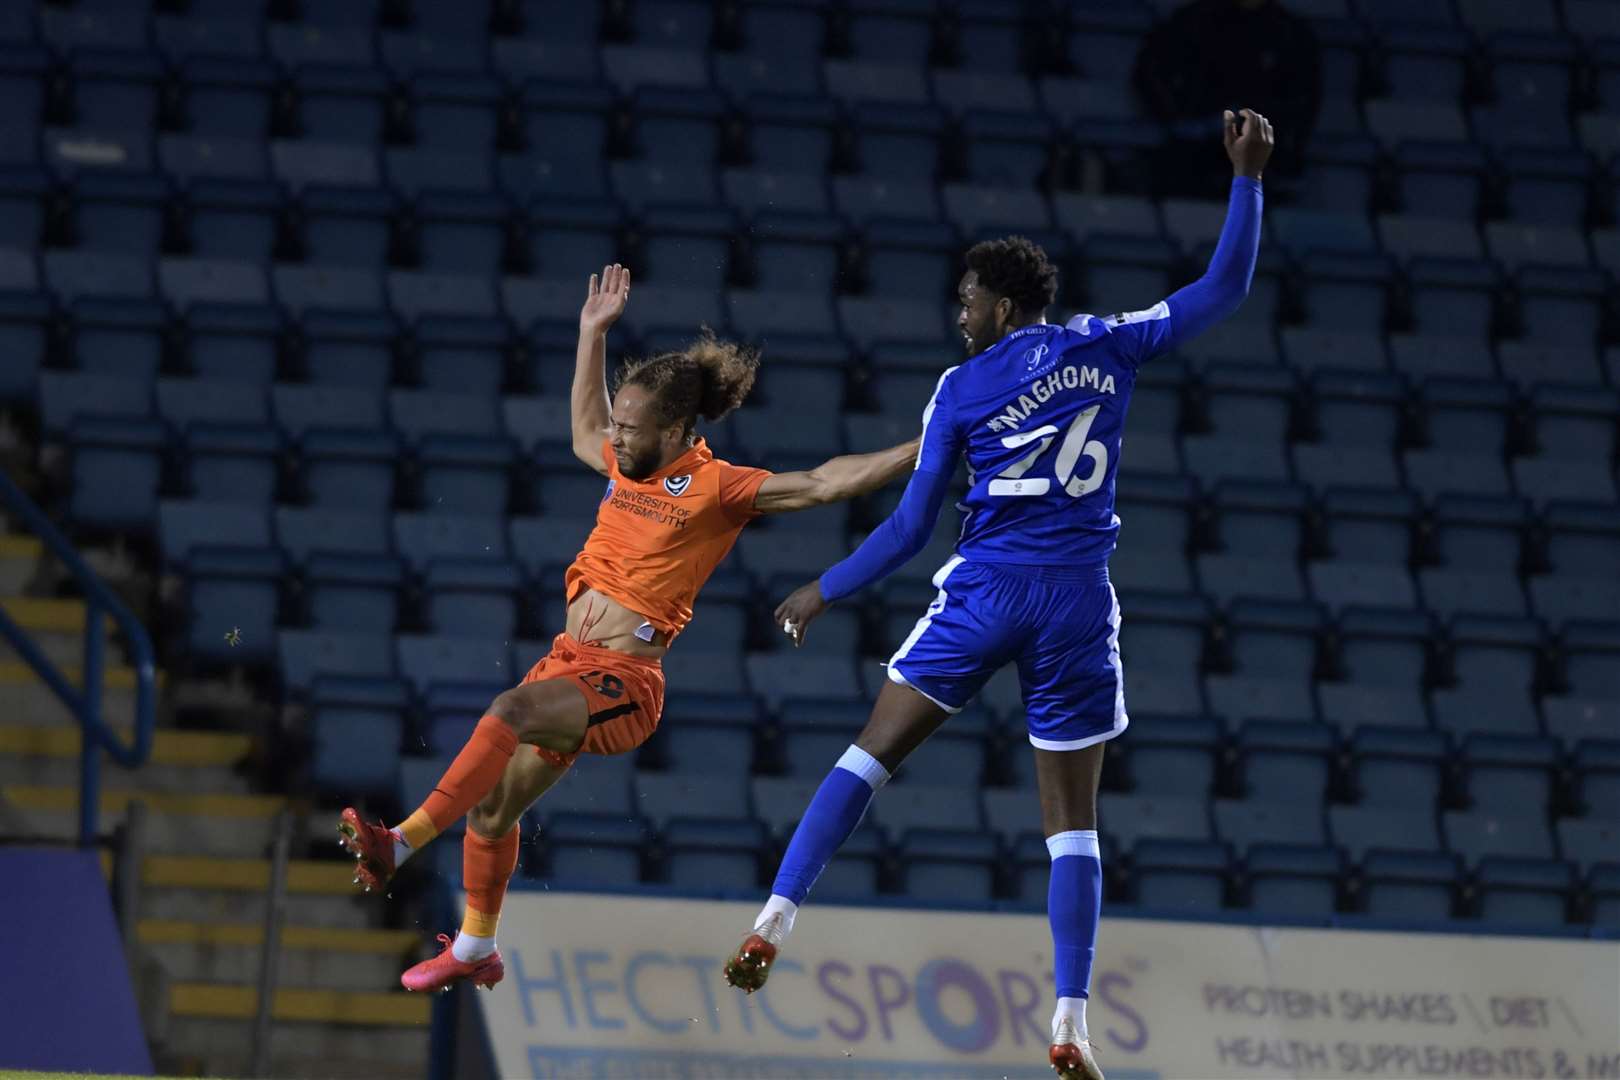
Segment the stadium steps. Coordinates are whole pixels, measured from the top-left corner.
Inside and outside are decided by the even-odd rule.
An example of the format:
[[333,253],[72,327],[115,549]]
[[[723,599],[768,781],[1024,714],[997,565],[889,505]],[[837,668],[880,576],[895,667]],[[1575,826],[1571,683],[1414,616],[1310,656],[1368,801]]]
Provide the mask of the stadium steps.
[[[132,975],[161,1072],[214,1076],[247,1075],[271,870],[268,859],[276,816],[283,808],[306,809],[281,795],[256,794],[246,768],[256,749],[252,736],[234,733],[158,728],[149,761],[130,771],[103,757],[99,826],[113,833],[137,798],[148,807],[145,854],[140,867]],[[419,1078],[429,1054],[429,999],[404,993],[397,976],[424,946],[414,931],[380,929],[384,903],[356,891],[350,862],[293,860],[289,865],[271,1048],[271,1076]],[[0,640],[0,838],[76,840],[81,740],[79,721],[7,643]],[[60,572],[36,538],[8,533],[0,521],[0,608],[22,625],[73,686],[82,686],[82,639],[88,612],[83,600],[53,596]],[[160,716],[185,704],[256,727],[256,702],[241,686],[190,681],[171,687],[159,672]],[[114,634],[108,635],[103,672],[103,717],[127,741],[134,721],[135,677]],[[125,555],[84,551],[91,564],[117,564],[139,575]],[[103,847],[102,870],[111,885],[116,858]],[[295,814],[295,852],[301,852],[305,830]]]
[[[271,841],[276,814],[289,804],[284,797],[272,795],[167,792],[103,787],[100,797],[100,814],[104,830],[125,818],[128,805],[136,800],[144,802],[148,810],[146,844],[149,851],[157,853],[225,854],[264,850]],[[76,836],[79,793],[76,786],[60,785],[8,784],[0,787],[0,834],[71,843]]]
[[[353,992],[288,988],[277,991],[272,1014],[275,1020],[271,1043],[271,1075],[284,1076],[361,1077],[421,1077],[428,1057],[431,997],[400,992]],[[206,1061],[209,1072],[216,1075],[246,1075],[248,1064],[246,1057],[258,995],[254,987],[204,982],[181,982],[170,986],[167,1045],[184,1045],[188,1054]]]
[[[156,732],[151,757],[138,773],[141,789],[161,793],[247,794],[249,783],[234,771],[253,751],[252,738],[241,734],[160,729]],[[16,784],[77,786],[82,733],[75,727],[26,724],[0,724],[0,786]],[[104,766],[104,781],[120,787],[130,775],[109,761]],[[128,727],[118,731],[118,737],[126,742],[132,737]]]
[[[405,930],[353,929],[288,925],[281,930],[280,986],[288,990],[372,991],[397,985],[398,973],[411,961],[420,942],[418,934]],[[263,923],[224,923],[144,918],[137,924],[137,939],[145,953],[159,961],[171,979],[186,983],[253,985],[257,980],[264,934]]]

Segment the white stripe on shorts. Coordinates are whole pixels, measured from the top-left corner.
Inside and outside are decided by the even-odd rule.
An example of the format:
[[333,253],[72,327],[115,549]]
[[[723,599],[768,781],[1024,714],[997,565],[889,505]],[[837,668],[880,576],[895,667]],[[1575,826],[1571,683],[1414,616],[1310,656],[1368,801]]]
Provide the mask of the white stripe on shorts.
[[1109,662],[1115,673],[1115,692],[1113,725],[1110,730],[1078,740],[1048,740],[1029,735],[1030,743],[1038,749],[1056,751],[1069,751],[1083,749],[1115,737],[1128,727],[1129,721],[1124,702],[1124,678],[1119,646],[1119,636],[1122,617],[1116,591],[1110,582],[1111,611],[1109,616],[1110,632],[1108,639]]
[[906,657],[911,649],[931,624],[933,617],[941,611],[948,599],[948,592],[944,585],[950,575],[964,560],[961,555],[953,555],[934,575],[931,582],[939,589],[936,597],[888,662],[887,669],[889,681],[911,688],[950,714],[960,713],[961,708],[949,706],[928,694],[910,682],[896,669],[895,664]]

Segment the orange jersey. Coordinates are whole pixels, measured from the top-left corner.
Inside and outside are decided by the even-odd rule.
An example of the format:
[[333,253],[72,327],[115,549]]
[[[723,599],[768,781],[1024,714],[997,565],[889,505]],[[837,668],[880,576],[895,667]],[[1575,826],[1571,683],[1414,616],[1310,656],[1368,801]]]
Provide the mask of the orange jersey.
[[604,441],[603,455],[609,470],[609,486],[598,508],[595,525],[564,579],[569,603],[589,587],[645,617],[656,628],[673,638],[690,622],[697,593],[734,544],[742,528],[759,513],[753,506],[758,489],[770,473],[763,469],[740,467],[715,458],[701,437],[682,457],[644,480],[631,480],[621,475],[610,445]]

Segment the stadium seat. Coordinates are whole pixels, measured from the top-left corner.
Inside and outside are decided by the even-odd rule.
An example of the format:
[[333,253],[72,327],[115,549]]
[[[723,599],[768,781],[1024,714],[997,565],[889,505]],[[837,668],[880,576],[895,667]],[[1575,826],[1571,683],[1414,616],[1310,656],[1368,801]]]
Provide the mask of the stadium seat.
[[1353,860],[1361,860],[1371,850],[1385,850],[1428,854],[1444,850],[1435,811],[1428,809],[1333,805],[1327,808],[1329,828],[1334,844],[1347,852]]
[[1477,875],[1479,890],[1479,914],[1482,921],[1520,926],[1557,927],[1564,925],[1573,879],[1572,867],[1560,861],[1486,857],[1481,862]]
[[747,820],[722,821],[675,818],[663,831],[663,842],[669,868],[668,882],[679,889],[750,893],[757,887],[761,863],[760,854],[764,838],[764,829],[758,822]]
[[1538,813],[1527,813],[1521,806],[1509,814],[1487,811],[1446,811],[1442,814],[1447,846],[1470,865],[1477,865],[1481,859],[1492,856],[1535,859],[1551,858],[1553,854],[1552,838],[1544,818]]
[[[1599,391],[1595,386],[1581,387],[1537,386],[1532,392],[1537,453],[1513,459],[1511,466],[1517,491],[1540,507],[1563,500],[1613,504],[1616,500],[1615,477],[1606,451],[1614,442],[1612,418],[1620,403],[1613,394]],[[1557,371],[1550,371],[1542,378],[1559,378]]]
[[1362,864],[1363,879],[1361,909],[1367,916],[1385,920],[1436,923],[1450,919],[1454,910],[1456,883],[1461,875],[1456,857],[1447,854],[1404,851],[1374,850],[1367,854]]
[[667,699],[653,747],[667,768],[678,773],[732,773],[748,770],[754,759],[755,728],[759,724],[756,709],[752,700],[701,695],[693,697],[673,695]]
[[1224,844],[1149,837],[1135,844],[1132,849],[1136,902],[1144,911],[1172,913],[1183,916],[1206,915],[1220,911],[1224,905],[1228,867],[1227,849]]
[[1257,844],[1249,850],[1245,862],[1249,908],[1262,917],[1324,920],[1332,917],[1336,907],[1336,891],[1344,870],[1339,851],[1331,847],[1308,847],[1273,844]]
[[[304,568],[304,600],[311,626],[324,630],[390,634],[399,621],[401,596],[404,586],[403,566],[392,557],[369,554],[311,553]],[[278,526],[278,537],[285,537],[287,531]]]
[[1247,797],[1263,801],[1290,802],[1303,806],[1326,803],[1333,759],[1337,749],[1333,730],[1322,725],[1270,720],[1250,720],[1239,730],[1236,742],[1243,787]]
[[1519,500],[1443,496],[1436,501],[1434,513],[1438,519],[1432,535],[1433,549],[1441,564],[1420,570],[1418,576],[1425,606],[1444,620],[1463,613],[1517,618],[1528,613],[1524,592],[1517,578],[1527,511]]
[[1471,805],[1477,810],[1507,814],[1551,805],[1554,779],[1559,760],[1557,743],[1543,737],[1524,737],[1477,735],[1464,740],[1461,747],[1464,782]]
[[1368,806],[1405,807],[1432,813],[1439,804],[1449,753],[1447,740],[1439,733],[1400,727],[1365,726],[1356,729],[1351,739],[1354,783],[1360,804]]
[[591,755],[585,757],[559,779],[532,810],[549,829],[561,815],[589,814],[624,821],[634,818],[636,811],[632,787],[635,774],[634,764],[630,755],[597,756]]
[[559,813],[552,814],[547,823],[545,834],[549,849],[546,878],[575,887],[631,887],[641,881],[643,853],[647,838],[645,825],[632,819],[584,813]]
[[1102,801],[1099,817],[1099,829],[1110,837],[1112,842],[1123,849],[1132,849],[1142,839],[1146,837],[1203,841],[1215,839],[1207,801],[1182,795],[1169,796],[1115,795]]
[[1155,597],[1150,594],[1126,595],[1122,600],[1121,655],[1125,668],[1126,700],[1132,710],[1183,715],[1199,715],[1206,712],[1198,673],[1202,655],[1204,631],[1209,612],[1204,600],[1193,594],[1167,594]]
[[1205,796],[1214,787],[1221,734],[1219,724],[1209,718],[1195,717],[1155,716],[1133,725],[1128,743],[1128,761],[1134,792],[1152,796]]
[[1581,744],[1576,750],[1574,762],[1579,779],[1581,796],[1586,816],[1601,821],[1620,823],[1620,747],[1613,741],[1592,740]]
[[633,780],[634,813],[650,822],[656,830],[665,831],[673,820],[735,821],[750,818],[746,778],[734,770],[724,777],[714,772],[692,773],[636,773]]
[[899,852],[906,884],[905,892],[913,901],[967,905],[986,905],[993,899],[995,866],[997,852],[995,839],[982,833],[923,827],[908,829],[901,838]]
[[1620,627],[1613,622],[1603,623],[1576,622],[1566,627],[1563,636],[1565,654],[1565,676],[1568,680],[1571,694],[1577,698],[1613,702],[1620,701],[1620,678],[1617,674],[1616,654],[1620,652]]
[[1310,689],[1317,651],[1316,637],[1321,627],[1321,615],[1313,605],[1261,600],[1241,600],[1231,608],[1231,654],[1234,664],[1232,674],[1209,674],[1204,680],[1212,711],[1230,720],[1295,718],[1314,719],[1316,712]]
[[1435,690],[1430,697],[1438,725],[1458,736],[1476,732],[1511,734],[1537,734],[1539,726],[1531,698],[1542,641],[1540,626],[1529,620],[1464,616],[1454,620],[1451,630],[1455,687]]

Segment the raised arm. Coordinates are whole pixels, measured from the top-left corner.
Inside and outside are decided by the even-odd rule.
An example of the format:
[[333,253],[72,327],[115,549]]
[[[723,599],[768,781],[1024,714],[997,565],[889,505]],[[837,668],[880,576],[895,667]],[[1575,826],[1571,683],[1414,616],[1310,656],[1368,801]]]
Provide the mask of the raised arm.
[[767,514],[792,512],[850,499],[883,487],[913,467],[920,440],[914,440],[877,452],[835,457],[810,470],[772,474],[763,481],[755,497],[754,506],[757,511]]
[[599,473],[607,475],[609,471],[602,452],[602,445],[609,433],[611,406],[605,379],[606,332],[623,312],[629,296],[630,271],[622,266],[614,264],[604,268],[602,275],[591,274],[586,301],[581,310],[575,372],[571,394],[572,447],[576,457]]
[[1258,254],[1263,198],[1260,178],[1274,146],[1270,122],[1262,115],[1245,108],[1241,112],[1244,122],[1240,133],[1238,119],[1230,110],[1224,114],[1224,143],[1235,170],[1226,221],[1208,268],[1201,278],[1167,297],[1169,340],[1163,344],[1166,349],[1197,336],[1237,310],[1248,292]]

